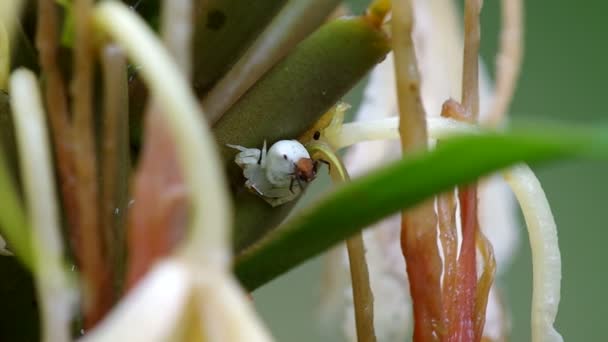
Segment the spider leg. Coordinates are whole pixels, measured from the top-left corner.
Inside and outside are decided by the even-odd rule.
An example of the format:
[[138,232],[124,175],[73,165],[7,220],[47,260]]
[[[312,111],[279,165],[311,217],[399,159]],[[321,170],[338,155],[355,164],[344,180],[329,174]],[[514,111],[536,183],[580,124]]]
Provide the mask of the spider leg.
[[292,177],[290,183],[289,190],[292,194],[296,194],[295,193],[293,190],[294,180],[298,177]]
[[[297,182],[300,189],[302,192],[304,189],[304,188],[302,184],[301,179],[298,177],[296,177]],[[293,182],[293,179],[292,180]]]
[[331,172],[331,163],[326,160],[322,159],[318,159],[315,161],[325,164],[328,168],[328,172]]
[[267,147],[266,140],[264,140],[264,142],[262,150],[260,155],[260,159],[258,160],[258,164],[265,166],[265,162],[267,153]]
[[251,185],[250,188],[251,189],[259,196],[263,196],[263,194],[259,188],[258,190],[258,187],[254,185]]

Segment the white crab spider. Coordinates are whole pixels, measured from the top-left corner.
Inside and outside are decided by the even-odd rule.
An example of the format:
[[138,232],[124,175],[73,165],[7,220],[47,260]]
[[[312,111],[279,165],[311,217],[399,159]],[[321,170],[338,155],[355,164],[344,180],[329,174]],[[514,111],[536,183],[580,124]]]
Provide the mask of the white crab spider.
[[311,182],[316,176],[318,163],[312,160],[306,148],[296,140],[282,140],[273,144],[267,152],[265,141],[262,149],[252,148],[227,144],[227,146],[242,151],[235,156],[235,161],[243,170],[243,174],[246,179],[245,186],[261,197],[273,206],[278,206],[293,200],[301,193],[303,187],[302,182]]

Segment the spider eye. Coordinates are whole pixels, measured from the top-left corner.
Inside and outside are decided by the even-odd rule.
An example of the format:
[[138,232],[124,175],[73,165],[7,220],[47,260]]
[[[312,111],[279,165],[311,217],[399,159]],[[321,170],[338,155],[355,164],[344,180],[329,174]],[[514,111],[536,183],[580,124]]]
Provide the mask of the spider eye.
[[314,141],[315,140],[318,140],[319,139],[321,134],[320,131],[316,131],[313,136]]
[[286,161],[288,158],[286,154],[283,154],[283,157]]

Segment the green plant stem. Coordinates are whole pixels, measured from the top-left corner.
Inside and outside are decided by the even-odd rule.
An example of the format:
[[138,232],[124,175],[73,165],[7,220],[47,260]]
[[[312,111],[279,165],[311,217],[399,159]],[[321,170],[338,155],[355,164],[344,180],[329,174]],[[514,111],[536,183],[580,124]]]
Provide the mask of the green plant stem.
[[331,11],[341,2],[337,0],[290,0],[260,35],[248,50],[230,70],[214,87],[204,99],[202,104],[210,122],[214,123],[265,73],[280,59],[286,55],[293,47],[323,23]]
[[[357,335],[357,340],[361,342],[375,342],[376,340],[374,325],[374,317],[373,294],[370,283],[368,267],[365,256],[365,246],[362,232],[354,234],[351,238],[346,240],[346,244],[348,255],[350,268],[353,300],[355,311],[355,319]],[[334,183],[339,184],[350,182],[350,177],[346,168],[340,159],[327,144],[314,142],[306,146],[314,160],[323,160],[329,163],[330,174]]]
[[220,79],[239,58],[253,42],[258,35],[286,2],[287,0],[244,1],[239,0],[208,0],[204,1],[196,1],[194,10],[195,18],[195,24],[193,40],[194,54],[194,84],[198,94],[205,94]]
[[0,91],[0,154],[3,154],[3,157],[7,173],[12,183],[13,181],[16,187],[20,184],[20,180],[17,150],[14,127],[10,105],[10,99],[9,94],[2,91]]

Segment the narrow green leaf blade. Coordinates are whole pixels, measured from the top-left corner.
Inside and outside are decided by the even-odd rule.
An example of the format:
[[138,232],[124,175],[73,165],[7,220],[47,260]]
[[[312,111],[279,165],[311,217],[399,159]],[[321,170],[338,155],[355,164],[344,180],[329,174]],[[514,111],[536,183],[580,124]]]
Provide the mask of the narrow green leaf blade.
[[402,209],[411,207],[433,195],[460,184],[471,182],[482,176],[520,162],[535,163],[574,157],[585,157],[608,159],[608,130],[582,130],[563,127],[507,134],[491,133],[449,139],[433,151],[419,154],[392,164],[342,187],[322,200],[315,206],[303,211],[237,257],[234,265],[236,274],[246,288],[253,290],[366,227]]
[[0,232],[12,251],[19,259],[27,269],[33,270],[33,257],[31,252],[30,239],[30,232],[27,220],[25,209],[22,204],[19,190],[17,186],[18,178],[18,164],[14,133],[9,103],[9,98],[7,94],[0,92]]

